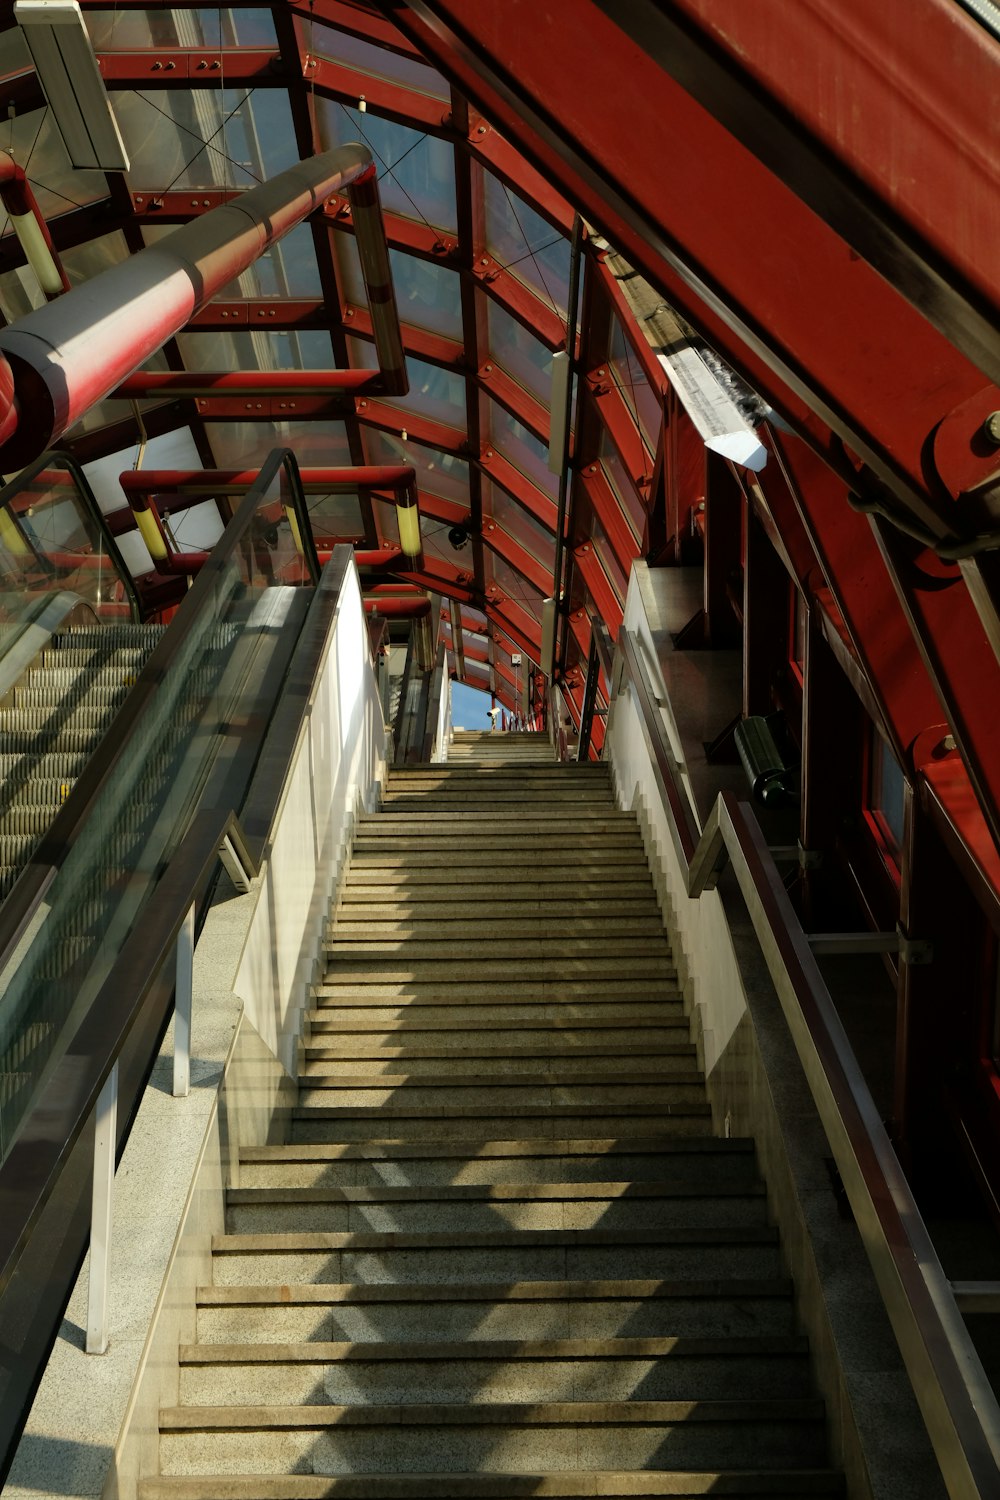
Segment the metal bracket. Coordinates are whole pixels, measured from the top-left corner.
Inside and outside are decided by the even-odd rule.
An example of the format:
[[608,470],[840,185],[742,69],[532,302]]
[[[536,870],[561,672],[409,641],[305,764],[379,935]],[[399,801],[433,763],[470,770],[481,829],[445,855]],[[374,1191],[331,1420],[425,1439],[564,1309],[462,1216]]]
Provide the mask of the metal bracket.
[[824,855],[822,850],[806,849],[800,840],[797,845],[797,853],[799,868],[804,871],[817,869],[821,867],[824,861]]
[[907,936],[901,926],[897,924],[897,932],[899,943],[898,952],[902,961],[912,966],[925,966],[931,964],[934,958],[933,945],[929,940],[912,939]]

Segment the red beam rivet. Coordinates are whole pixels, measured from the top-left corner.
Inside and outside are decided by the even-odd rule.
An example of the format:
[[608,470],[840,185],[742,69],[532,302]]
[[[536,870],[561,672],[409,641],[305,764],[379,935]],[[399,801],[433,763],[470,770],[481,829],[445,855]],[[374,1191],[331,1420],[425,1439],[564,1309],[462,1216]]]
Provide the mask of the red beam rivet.
[[995,411],[986,418],[983,424],[983,432],[988,441],[996,446],[1000,446],[1000,411]]

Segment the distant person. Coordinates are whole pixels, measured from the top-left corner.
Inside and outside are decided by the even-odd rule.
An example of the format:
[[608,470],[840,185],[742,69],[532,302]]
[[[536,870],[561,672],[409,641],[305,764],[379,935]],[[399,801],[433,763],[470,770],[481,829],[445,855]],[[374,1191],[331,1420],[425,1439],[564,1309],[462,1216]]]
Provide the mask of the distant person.
[[487,712],[491,722],[490,725],[491,732],[496,730],[497,724],[497,718],[500,713],[499,707],[493,705]]

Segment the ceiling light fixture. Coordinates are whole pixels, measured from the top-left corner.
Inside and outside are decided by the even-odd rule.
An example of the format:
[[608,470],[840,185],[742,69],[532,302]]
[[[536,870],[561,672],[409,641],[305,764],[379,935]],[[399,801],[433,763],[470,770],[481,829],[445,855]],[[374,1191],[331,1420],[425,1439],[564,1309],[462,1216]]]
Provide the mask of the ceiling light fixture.
[[13,15],[22,29],[41,85],[74,168],[97,168],[108,171],[128,171],[129,159],[77,0],[16,0]]

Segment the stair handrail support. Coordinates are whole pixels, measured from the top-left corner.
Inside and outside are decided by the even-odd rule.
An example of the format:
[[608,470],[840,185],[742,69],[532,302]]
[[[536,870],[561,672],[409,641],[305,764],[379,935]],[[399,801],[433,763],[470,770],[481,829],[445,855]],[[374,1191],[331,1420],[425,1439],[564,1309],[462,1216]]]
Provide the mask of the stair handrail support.
[[923,1219],[850,1045],[831,996],[750,805],[729,793],[720,793],[701,831],[678,762],[658,710],[660,704],[635,633],[623,625],[616,646],[613,700],[631,687],[671,838],[690,900],[714,889],[727,863],[732,867],[853,1212],[949,1494],[956,1500],[1000,1495],[1000,1409]]

